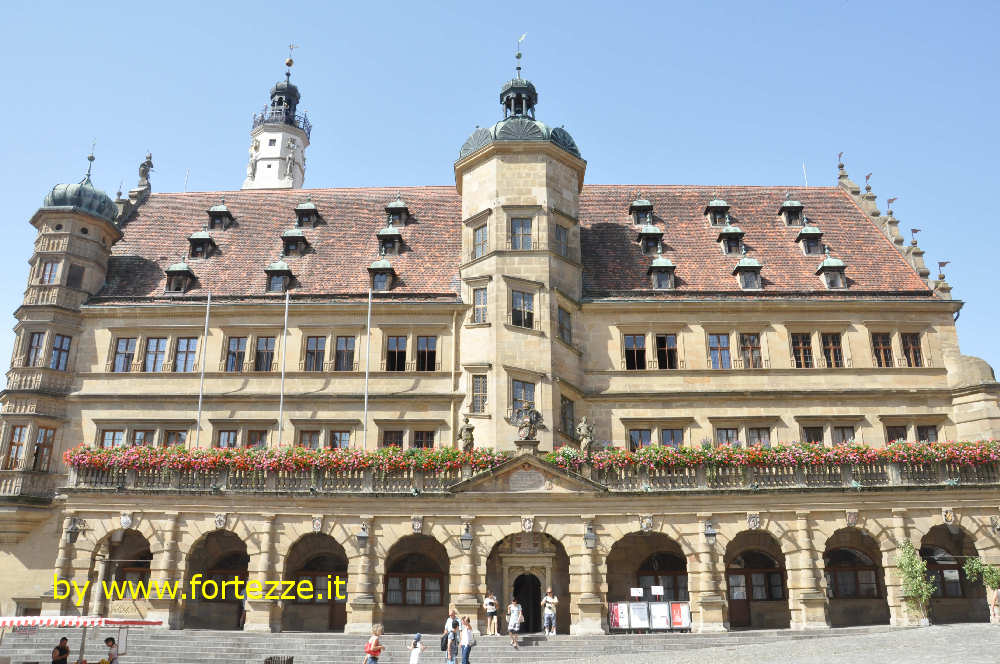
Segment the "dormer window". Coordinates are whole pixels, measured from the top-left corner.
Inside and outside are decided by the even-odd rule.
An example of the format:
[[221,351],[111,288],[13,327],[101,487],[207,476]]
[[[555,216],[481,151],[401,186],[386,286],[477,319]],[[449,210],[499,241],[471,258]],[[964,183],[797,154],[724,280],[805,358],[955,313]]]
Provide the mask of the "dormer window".
[[397,194],[397,198],[386,206],[385,210],[387,217],[387,222],[391,225],[395,225],[399,227],[405,226],[409,217],[409,211],[407,206],[403,200]]
[[658,227],[651,224],[644,224],[637,235],[643,254],[650,255],[655,253],[660,245],[663,233]]
[[753,258],[747,257],[744,249],[743,256],[733,270],[733,274],[737,276],[740,287],[744,290],[758,290],[762,289],[762,282],[760,274],[762,266],[760,262]]
[[847,283],[845,274],[846,264],[840,259],[832,257],[828,247],[825,250],[825,258],[816,270],[816,274],[822,278],[826,288],[832,290],[847,288]]
[[787,226],[802,226],[804,222],[803,209],[802,203],[793,199],[789,192],[781,205],[778,212],[784,219]]
[[205,259],[211,256],[217,247],[211,235],[204,229],[191,235],[189,239],[190,250],[189,254],[191,259]]
[[708,218],[711,225],[720,226],[729,223],[729,212],[730,206],[726,201],[718,197],[714,197],[707,205],[704,212]]
[[372,291],[381,292],[390,290],[394,284],[395,277],[395,273],[390,263],[387,259],[383,258],[376,261],[368,268],[371,277]]
[[651,263],[647,271],[650,277],[652,289],[661,290],[672,290],[675,286],[674,272],[675,268],[674,264],[668,259],[662,256],[662,243],[658,243],[656,249],[657,254]]
[[642,198],[640,193],[638,198],[631,203],[629,209],[629,213],[632,217],[635,224],[652,224],[653,220],[653,204],[648,200]]
[[400,232],[393,224],[395,223],[390,216],[388,220],[388,225],[384,228],[380,229],[376,234],[379,244],[379,254],[382,256],[399,254],[402,246],[402,237]]
[[744,233],[739,227],[729,224],[728,219],[726,224],[720,231],[717,240],[721,244],[724,254],[729,255],[741,255],[743,252],[743,241]]
[[165,291],[168,293],[181,294],[187,291],[194,279],[194,274],[186,263],[183,260],[170,266],[165,270],[166,278],[166,286]]
[[266,292],[271,293],[281,293],[288,290],[292,281],[293,275],[287,263],[282,258],[272,263],[265,268],[266,280]]
[[209,217],[209,222],[208,226],[209,230],[218,229],[224,230],[231,226],[234,220],[234,217],[226,206],[223,197],[219,205],[213,206],[206,211]]
[[286,256],[302,256],[307,252],[309,245],[308,241],[301,230],[297,228],[286,231],[282,234],[283,252]]
[[307,197],[306,201],[297,205],[295,209],[296,217],[296,225],[299,227],[315,227],[319,220],[319,216],[317,206],[311,201],[311,197]]
[[824,254],[822,240],[823,233],[817,227],[810,225],[805,225],[799,233],[795,240],[801,244],[802,250],[805,255],[819,255]]

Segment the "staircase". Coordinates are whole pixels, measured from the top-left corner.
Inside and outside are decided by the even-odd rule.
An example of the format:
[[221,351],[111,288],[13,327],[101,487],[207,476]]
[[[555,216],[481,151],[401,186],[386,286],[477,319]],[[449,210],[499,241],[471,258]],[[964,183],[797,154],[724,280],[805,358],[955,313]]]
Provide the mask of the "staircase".
[[[293,656],[295,664],[361,664],[366,636],[323,633],[272,633],[196,630],[167,630],[156,628],[130,628],[128,636],[128,654],[122,658],[122,664],[130,662],[164,664],[262,664],[267,656]],[[893,629],[887,626],[872,626],[813,631],[768,630],[702,634],[677,634],[558,636],[524,635],[519,650],[512,649],[507,636],[480,636],[469,660],[475,664],[583,664],[601,656],[622,656],[631,653],[665,653],[720,646],[786,642],[791,640],[888,632]],[[49,663],[51,651],[61,636],[68,636],[72,652],[70,663],[76,660],[82,630],[48,628],[31,635],[5,634],[0,649],[0,663],[8,656],[11,664]],[[379,664],[407,664],[409,655],[408,642],[412,635],[391,634],[382,637],[386,650]],[[107,654],[102,640],[108,636],[117,637],[117,628],[88,630],[87,661],[94,664]],[[439,663],[444,659],[439,646],[440,634],[426,634],[422,662]]]

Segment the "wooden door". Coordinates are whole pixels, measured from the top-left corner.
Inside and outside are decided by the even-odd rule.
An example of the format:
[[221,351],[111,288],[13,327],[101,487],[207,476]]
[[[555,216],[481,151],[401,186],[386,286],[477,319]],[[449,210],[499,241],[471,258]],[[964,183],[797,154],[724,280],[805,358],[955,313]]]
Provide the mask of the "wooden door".
[[728,604],[730,628],[750,627],[751,622],[749,600],[747,593],[747,576],[742,573],[731,573],[727,575],[728,591]]

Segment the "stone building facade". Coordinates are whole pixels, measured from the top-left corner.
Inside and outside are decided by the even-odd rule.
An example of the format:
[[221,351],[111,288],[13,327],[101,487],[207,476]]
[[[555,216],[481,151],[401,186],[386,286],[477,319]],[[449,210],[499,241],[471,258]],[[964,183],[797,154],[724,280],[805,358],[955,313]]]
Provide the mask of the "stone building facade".
[[[449,605],[476,616],[487,589],[528,606],[528,629],[538,629],[537,597],[550,585],[560,598],[559,631],[584,633],[607,630],[606,602],[626,599],[631,587],[665,586],[674,599],[690,599],[695,630],[907,622],[895,552],[905,538],[919,546],[943,582],[931,616],[939,620],[987,620],[984,591],[957,571],[962,555],[1000,561],[996,468],[865,466],[783,472],[557,468],[536,453],[577,444],[581,418],[593,424],[595,443],[615,446],[759,444],[796,441],[884,445],[889,441],[1000,438],[1000,389],[987,363],[960,353],[954,320],[960,308],[942,274],[931,280],[918,245],[902,241],[895,217],[841,172],[832,188],[584,185],[586,164],[570,133],[535,120],[536,89],[519,75],[502,87],[503,119],[471,134],[455,163],[455,186],[302,190],[309,122],[294,114],[300,91],[287,79],[273,88],[270,110],[255,119],[247,180],[240,192],[152,193],[148,155],[137,188],[113,201],[89,182],[54,187],[30,222],[38,229],[3,406],[0,484],[0,609],[4,613],[126,613],[161,618],[172,627],[366,631],[376,620],[391,630],[438,629]],[[511,459],[492,471],[410,472],[387,478],[368,471],[331,477],[227,473],[69,472],[61,454],[74,446],[183,445],[190,447],[453,447],[467,418],[477,446],[512,451]],[[106,600],[91,590],[80,604],[51,596],[52,575],[85,583],[115,578],[189,579],[195,574],[261,580],[346,576],[347,600],[215,602],[183,599]],[[542,416],[536,443],[517,445],[519,416],[527,408]]]

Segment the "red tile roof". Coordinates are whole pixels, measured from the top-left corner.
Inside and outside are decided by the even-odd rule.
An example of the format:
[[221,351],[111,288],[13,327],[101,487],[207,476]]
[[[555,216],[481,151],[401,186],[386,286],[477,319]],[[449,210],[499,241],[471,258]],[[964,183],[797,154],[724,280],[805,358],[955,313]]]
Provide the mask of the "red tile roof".
[[[581,195],[580,213],[585,292],[588,297],[651,296],[646,269],[653,256],[643,256],[635,240],[637,229],[628,215],[628,205],[639,191],[654,204],[654,221],[663,231],[664,255],[676,265],[676,291],[655,295],[666,298],[730,294],[746,297],[787,294],[843,297],[880,295],[930,295],[929,289],[900,254],[843,190],[835,187],[781,187],[586,185]],[[385,226],[384,206],[399,193],[407,203],[412,219],[402,230],[406,250],[390,259],[399,281],[389,295],[394,298],[414,297],[452,300],[460,294],[461,221],[460,198],[452,185],[405,188],[285,190],[152,194],[123,228],[123,239],[113,247],[106,287],[99,298],[108,302],[164,297],[165,268],[188,252],[188,237],[207,222],[206,210],[223,197],[237,224],[228,229],[210,231],[219,252],[206,260],[188,259],[198,281],[186,295],[200,298],[210,289],[215,297],[264,297],[265,268],[282,250],[281,234],[295,225],[294,207],[310,196],[325,223],[304,230],[312,251],[305,256],[286,259],[297,279],[293,295],[359,297],[368,291],[368,267],[377,257],[376,231]],[[846,263],[847,291],[827,291],[815,273],[823,256],[805,256],[795,240],[800,228],[786,226],[776,212],[788,191],[804,204],[804,214],[823,231],[823,242]],[[731,271],[739,257],[723,256],[717,241],[719,227],[710,227],[703,214],[706,202],[717,195],[729,202],[732,221],[744,231],[748,256],[761,261],[764,291],[742,294]]]

